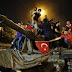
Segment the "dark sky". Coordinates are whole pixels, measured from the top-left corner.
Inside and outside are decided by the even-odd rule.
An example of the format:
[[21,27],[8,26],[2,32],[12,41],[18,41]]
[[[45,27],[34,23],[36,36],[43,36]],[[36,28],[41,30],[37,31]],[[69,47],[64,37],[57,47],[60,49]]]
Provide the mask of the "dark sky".
[[60,20],[62,23],[62,25],[64,25],[66,20],[68,19],[72,20],[72,4],[71,0],[0,0],[0,14],[6,15],[6,16],[12,20],[17,23],[21,21],[25,22],[25,24],[27,20],[30,20],[31,21],[30,15],[28,14],[30,14],[30,10],[34,8],[35,6],[38,7],[44,7],[45,10],[48,11],[48,15],[47,13],[49,19],[53,18],[55,22],[56,21]]

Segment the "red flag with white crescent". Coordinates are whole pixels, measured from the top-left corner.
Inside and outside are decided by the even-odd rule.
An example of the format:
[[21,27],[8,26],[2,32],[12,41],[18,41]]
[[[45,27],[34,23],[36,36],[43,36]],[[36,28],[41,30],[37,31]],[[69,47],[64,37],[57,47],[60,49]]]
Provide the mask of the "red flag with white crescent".
[[49,50],[49,42],[47,41],[35,41],[35,43],[37,47],[42,54],[46,54]]

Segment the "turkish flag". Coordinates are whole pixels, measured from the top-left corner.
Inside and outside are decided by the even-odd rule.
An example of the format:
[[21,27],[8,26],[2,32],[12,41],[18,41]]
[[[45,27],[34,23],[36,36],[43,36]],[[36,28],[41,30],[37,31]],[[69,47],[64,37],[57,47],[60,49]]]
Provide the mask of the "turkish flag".
[[40,51],[42,54],[46,54],[49,50],[49,42],[47,41],[35,41],[35,43],[37,47]]

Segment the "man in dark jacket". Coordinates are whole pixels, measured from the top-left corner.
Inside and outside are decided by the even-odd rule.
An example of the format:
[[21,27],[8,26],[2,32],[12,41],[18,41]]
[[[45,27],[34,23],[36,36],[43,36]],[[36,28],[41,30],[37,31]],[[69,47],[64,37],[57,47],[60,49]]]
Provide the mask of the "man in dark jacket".
[[[55,38],[53,33],[51,29],[51,24],[50,23],[46,23],[44,22],[43,24],[38,27],[41,29],[42,29],[44,37],[45,37],[45,41],[48,41],[54,38]],[[51,49],[52,48],[54,47],[54,46],[54,42],[49,44]]]
[[38,27],[41,29],[42,29],[43,33],[44,36],[46,41],[54,38],[53,32],[52,32],[51,28],[51,24],[49,23],[44,23]]

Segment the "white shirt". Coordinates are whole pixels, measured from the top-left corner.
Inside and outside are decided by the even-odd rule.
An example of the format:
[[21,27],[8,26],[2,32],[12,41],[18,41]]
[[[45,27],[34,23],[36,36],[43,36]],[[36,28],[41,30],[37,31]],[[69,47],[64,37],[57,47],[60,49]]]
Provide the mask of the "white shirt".
[[38,28],[37,25],[38,24],[33,24],[34,28]]

